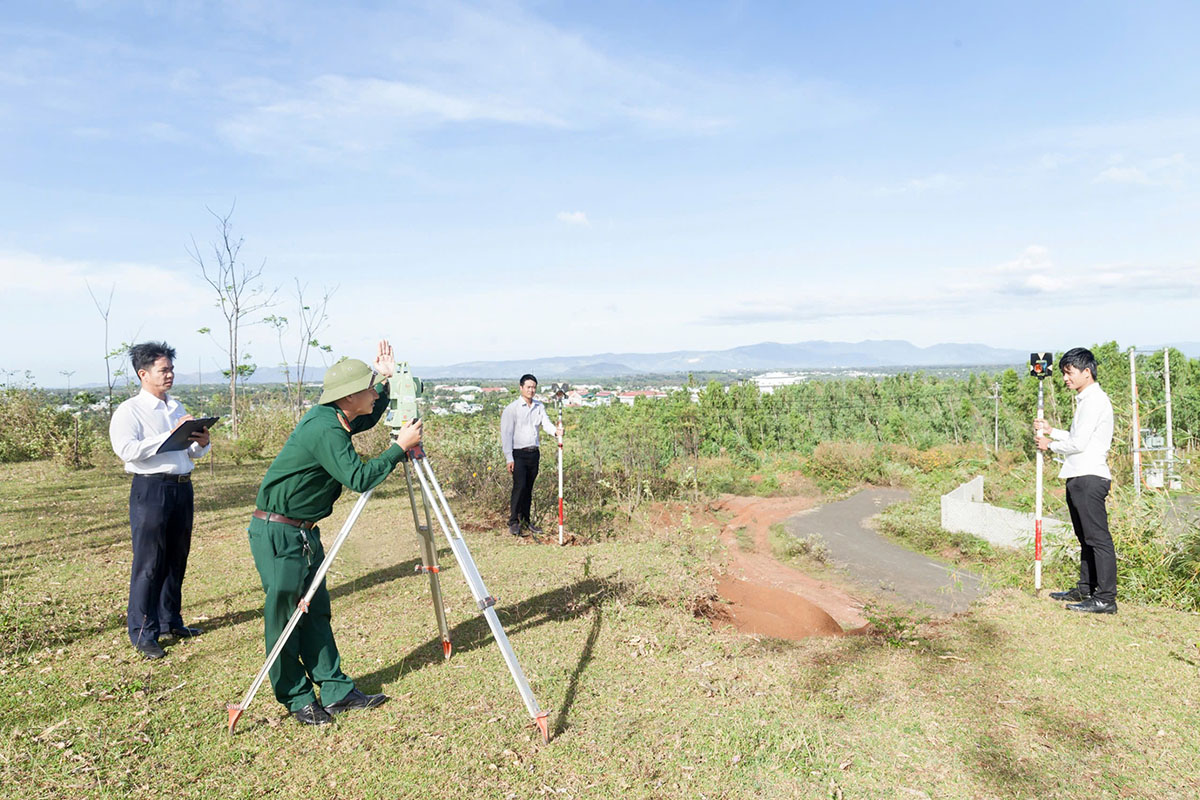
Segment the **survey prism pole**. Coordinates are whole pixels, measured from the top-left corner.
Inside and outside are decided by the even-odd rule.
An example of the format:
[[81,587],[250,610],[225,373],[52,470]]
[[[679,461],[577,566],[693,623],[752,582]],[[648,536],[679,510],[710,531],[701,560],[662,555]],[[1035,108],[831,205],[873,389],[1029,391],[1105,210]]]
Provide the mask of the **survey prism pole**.
[[[561,432],[557,437],[558,501],[558,537],[560,546],[564,544],[564,510],[563,487],[563,436]],[[569,385],[565,384],[553,384],[552,388],[558,408],[558,425],[561,429],[563,422],[563,401],[569,389]]]
[[[1036,449],[1035,527],[1034,550],[1034,591],[1040,591],[1042,582],[1043,511],[1043,490],[1044,456],[1042,449]],[[1037,408],[1037,421],[1044,421],[1044,379],[1051,374],[1053,359],[1052,352],[1030,354],[1030,372],[1038,381]],[[1039,432],[1035,425],[1035,436]]]
[[296,608],[241,703],[227,706],[229,716],[228,731],[231,736],[235,726],[242,713],[247,709],[269,673],[304,614],[308,612],[310,602],[322,583],[338,552],[345,541],[372,493],[373,488],[361,494],[313,577],[306,592],[299,601]]

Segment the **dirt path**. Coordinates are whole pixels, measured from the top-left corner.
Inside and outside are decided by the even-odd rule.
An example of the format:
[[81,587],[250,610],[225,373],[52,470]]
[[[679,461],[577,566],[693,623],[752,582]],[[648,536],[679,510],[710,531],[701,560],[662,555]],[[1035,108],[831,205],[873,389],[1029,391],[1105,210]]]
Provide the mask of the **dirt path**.
[[908,493],[900,489],[866,489],[846,499],[809,512],[789,517],[784,528],[798,539],[818,535],[829,549],[831,562],[843,570],[855,584],[862,587],[866,596],[892,605],[913,606],[937,614],[949,614],[964,611],[983,591],[980,580],[973,574],[894,544],[868,527],[867,520],[891,504],[908,498]]
[[[812,576],[779,562],[772,553],[768,537],[770,527],[814,507],[816,500],[811,496],[768,498],[725,495],[721,499],[716,509],[733,514],[720,533],[729,551],[729,570],[718,590],[722,596],[744,607],[754,603],[752,585],[776,591],[764,592],[757,605],[791,619],[797,614],[781,612],[780,603],[788,598],[775,593],[779,591],[808,602],[794,604],[802,607],[815,606],[822,614],[802,613],[798,621],[816,629],[813,633],[829,633],[826,617],[835,622],[839,630],[843,627],[857,628],[867,623],[861,613],[862,601],[844,587]],[[753,538],[753,550],[745,550],[737,538],[740,530]],[[736,587],[734,581],[750,584]]]

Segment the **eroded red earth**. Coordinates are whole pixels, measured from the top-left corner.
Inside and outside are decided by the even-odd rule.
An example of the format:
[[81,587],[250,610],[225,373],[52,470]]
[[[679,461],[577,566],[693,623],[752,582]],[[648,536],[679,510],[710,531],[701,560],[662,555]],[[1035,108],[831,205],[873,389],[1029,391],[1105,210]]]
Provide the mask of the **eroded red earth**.
[[[783,497],[754,497],[725,495],[699,512],[702,520],[696,520],[696,511],[692,509],[693,524],[711,524],[720,528],[720,537],[726,548],[728,569],[718,579],[717,590],[720,600],[704,609],[715,626],[732,626],[744,633],[796,640],[812,636],[842,635],[861,632],[868,623],[862,615],[862,601],[841,585],[811,576],[779,561],[773,556],[768,534],[771,526],[816,506],[816,492],[807,492],[797,496]],[[661,506],[657,511],[662,522],[680,512]]]

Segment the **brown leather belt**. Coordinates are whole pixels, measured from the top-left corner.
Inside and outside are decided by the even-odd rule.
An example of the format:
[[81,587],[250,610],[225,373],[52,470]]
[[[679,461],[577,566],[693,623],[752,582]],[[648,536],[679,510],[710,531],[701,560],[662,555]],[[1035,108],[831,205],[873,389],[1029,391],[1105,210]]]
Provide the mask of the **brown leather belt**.
[[276,513],[271,513],[257,509],[251,513],[253,517],[272,523],[281,523],[305,530],[309,530],[313,528],[315,523],[311,521],[296,520]]

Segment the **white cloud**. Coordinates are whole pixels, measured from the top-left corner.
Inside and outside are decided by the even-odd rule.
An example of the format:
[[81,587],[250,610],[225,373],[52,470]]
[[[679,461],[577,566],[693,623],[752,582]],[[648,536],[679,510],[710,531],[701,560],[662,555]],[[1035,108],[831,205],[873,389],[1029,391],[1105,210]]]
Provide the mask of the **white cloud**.
[[1043,274],[1032,274],[1025,278],[1023,284],[1026,288],[1036,292],[1057,292],[1066,287],[1065,281]]
[[1105,169],[1093,179],[1093,183],[1121,183],[1145,185],[1149,185],[1151,181],[1143,170],[1135,167],[1121,167],[1113,166]]
[[571,225],[579,225],[588,226],[590,223],[585,212],[581,211],[568,212],[564,211],[560,211],[556,216],[558,221]]
[[1027,272],[1046,269],[1052,266],[1048,248],[1035,244],[1027,247],[1018,258],[998,265],[993,269],[1000,273]]
[[[221,94],[234,106],[218,125],[219,133],[237,147],[265,155],[375,151],[424,130],[475,123],[578,130],[621,127],[648,133],[705,136],[736,129],[751,134],[834,126],[865,117],[869,111],[838,84],[785,74],[715,72],[708,64],[672,63],[623,52],[608,52],[579,33],[558,27],[516,6],[483,7],[444,1],[418,12],[392,9],[370,19],[371,29],[358,38],[363,71],[351,73],[342,62],[318,77],[287,83],[254,75],[226,82]],[[374,36],[376,30],[401,31],[400,36]]]
[[180,288],[198,288],[198,282],[190,276],[183,276],[159,266],[130,262],[99,263],[26,253],[0,252],[0,293],[8,297],[28,297],[34,294],[61,297],[67,294],[86,294],[89,284],[98,297],[105,287],[117,287],[117,293],[146,301],[149,314],[160,308],[169,313],[160,301],[164,294]]
[[1139,166],[1123,164],[1124,158],[1120,156],[1112,158],[1113,163],[1102,171],[1093,179],[1093,183],[1105,183],[1128,184],[1147,186],[1180,186],[1192,169],[1187,157],[1181,153],[1176,153],[1170,156],[1144,159]]
[[877,195],[885,196],[910,193],[919,194],[930,192],[954,190],[963,186],[963,180],[943,173],[937,173],[930,175],[911,179],[902,184],[881,187],[876,190]]
[[935,314],[975,313],[992,315],[1019,312],[1036,299],[1039,308],[1050,302],[1058,309],[1086,307],[1105,302],[1131,303],[1151,299],[1166,300],[1191,298],[1200,293],[1200,264],[1184,265],[1085,264],[1068,268],[1056,264],[1047,248],[1032,244],[1018,258],[988,267],[948,272],[941,280],[934,280],[938,290],[930,292],[927,283],[917,285],[900,281],[840,285],[829,283],[795,300],[766,296],[748,296],[727,303],[725,308],[702,318],[704,324],[745,325],[778,322],[805,322],[855,318],[912,317]]

